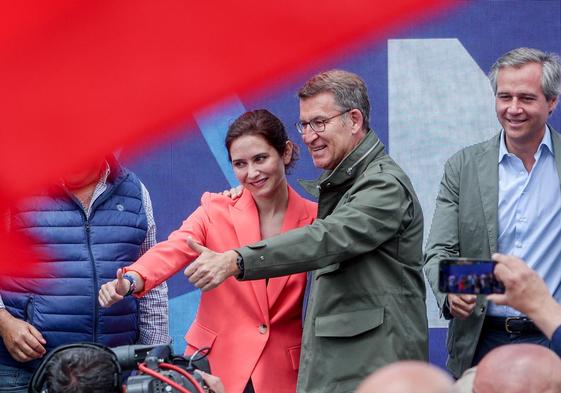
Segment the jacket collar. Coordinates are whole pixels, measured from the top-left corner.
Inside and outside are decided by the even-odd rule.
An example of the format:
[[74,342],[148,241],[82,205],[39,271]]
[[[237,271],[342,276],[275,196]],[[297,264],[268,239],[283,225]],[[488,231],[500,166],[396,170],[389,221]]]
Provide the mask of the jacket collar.
[[372,161],[382,155],[385,147],[376,134],[370,129],[359,144],[338,164],[336,168],[331,171],[325,171],[317,180],[300,180],[299,182],[304,189],[312,195],[318,197],[319,191],[323,186],[328,184],[332,186],[343,184],[356,178],[358,174],[362,173],[365,167],[369,165]]
[[[244,245],[254,243],[262,240],[260,231],[259,214],[254,200],[250,192],[244,189],[241,196],[228,208],[230,213],[239,244]],[[269,323],[269,310],[281,296],[290,276],[282,276],[270,279],[268,285],[265,284],[265,280],[255,280],[249,281],[259,305],[261,312]],[[310,214],[300,196],[288,185],[288,204],[281,229],[281,233],[300,227],[308,223],[310,219]]]
[[[261,240],[259,220],[259,214],[254,199],[249,191],[244,190],[241,195],[230,207],[230,211],[238,240],[241,245],[249,244],[257,242]],[[300,226],[309,219],[309,214],[304,203],[300,203],[301,198],[288,184],[288,203],[281,230],[283,232],[296,228]]]

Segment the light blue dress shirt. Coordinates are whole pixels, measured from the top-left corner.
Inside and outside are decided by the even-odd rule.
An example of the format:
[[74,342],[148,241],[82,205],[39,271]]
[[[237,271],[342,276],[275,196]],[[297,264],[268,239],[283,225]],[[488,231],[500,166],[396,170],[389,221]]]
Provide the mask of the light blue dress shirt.
[[[561,298],[560,284],[561,280],[561,187],[556,165],[550,130],[546,127],[545,134],[534,156],[535,162],[532,170],[528,173],[520,159],[507,150],[504,139],[504,130],[501,135],[499,154],[498,237],[498,252],[517,256],[521,258],[544,279],[550,291],[559,302]],[[490,303],[487,315],[498,316],[512,316],[521,315],[515,309]]]

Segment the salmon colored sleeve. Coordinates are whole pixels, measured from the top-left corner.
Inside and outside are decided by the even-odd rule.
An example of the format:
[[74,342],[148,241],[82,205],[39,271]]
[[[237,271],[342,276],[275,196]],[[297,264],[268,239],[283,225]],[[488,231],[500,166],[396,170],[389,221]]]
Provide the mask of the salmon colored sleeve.
[[195,210],[182,224],[180,228],[171,233],[166,241],[160,242],[150,249],[134,263],[125,268],[125,271],[136,271],[144,280],[144,287],[143,291],[135,294],[136,297],[142,297],[150,290],[160,284],[179,271],[184,268],[199,255],[188,247],[187,241],[188,237],[192,237],[198,244],[206,245],[206,235],[209,222],[209,217],[204,205],[207,193],[204,193],[202,200],[202,205]]

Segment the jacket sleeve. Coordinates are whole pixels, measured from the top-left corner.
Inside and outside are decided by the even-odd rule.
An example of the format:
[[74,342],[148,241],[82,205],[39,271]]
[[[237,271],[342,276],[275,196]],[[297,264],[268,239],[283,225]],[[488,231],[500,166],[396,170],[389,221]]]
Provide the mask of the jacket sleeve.
[[355,181],[354,185],[345,193],[331,214],[322,219],[317,219],[311,225],[289,231],[285,233],[237,250],[244,258],[244,275],[242,279],[256,279],[296,273],[313,270],[337,263],[341,263],[356,256],[372,251],[392,237],[399,231],[412,203],[406,191],[396,178],[386,173],[369,173],[369,169]]
[[557,327],[552,336],[551,341],[551,350],[552,350],[559,356],[561,356],[561,326],[560,326],[558,327]]
[[459,199],[460,167],[459,156],[456,155],[446,162],[444,172],[436,202],[435,210],[425,251],[425,274],[436,298],[438,305],[445,317],[449,319],[451,316],[445,304],[446,298],[446,294],[439,292],[438,285],[439,261],[448,257],[459,257]]
[[186,266],[196,258],[198,254],[189,248],[187,242],[188,237],[203,245],[206,245],[206,236],[209,219],[205,208],[202,204],[182,223],[181,227],[170,234],[167,240],[157,244],[149,250],[134,263],[126,268],[127,272],[131,270],[140,274],[143,278],[145,282],[143,291],[134,295],[138,297],[144,296],[146,292],[158,285],[179,271]]

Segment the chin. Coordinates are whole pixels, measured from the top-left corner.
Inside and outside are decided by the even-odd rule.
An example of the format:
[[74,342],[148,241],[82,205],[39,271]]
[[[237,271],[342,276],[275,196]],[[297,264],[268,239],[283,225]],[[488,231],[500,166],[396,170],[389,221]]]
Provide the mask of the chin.
[[323,159],[312,159],[313,163],[316,168],[323,169],[328,169],[329,163],[327,160]]

